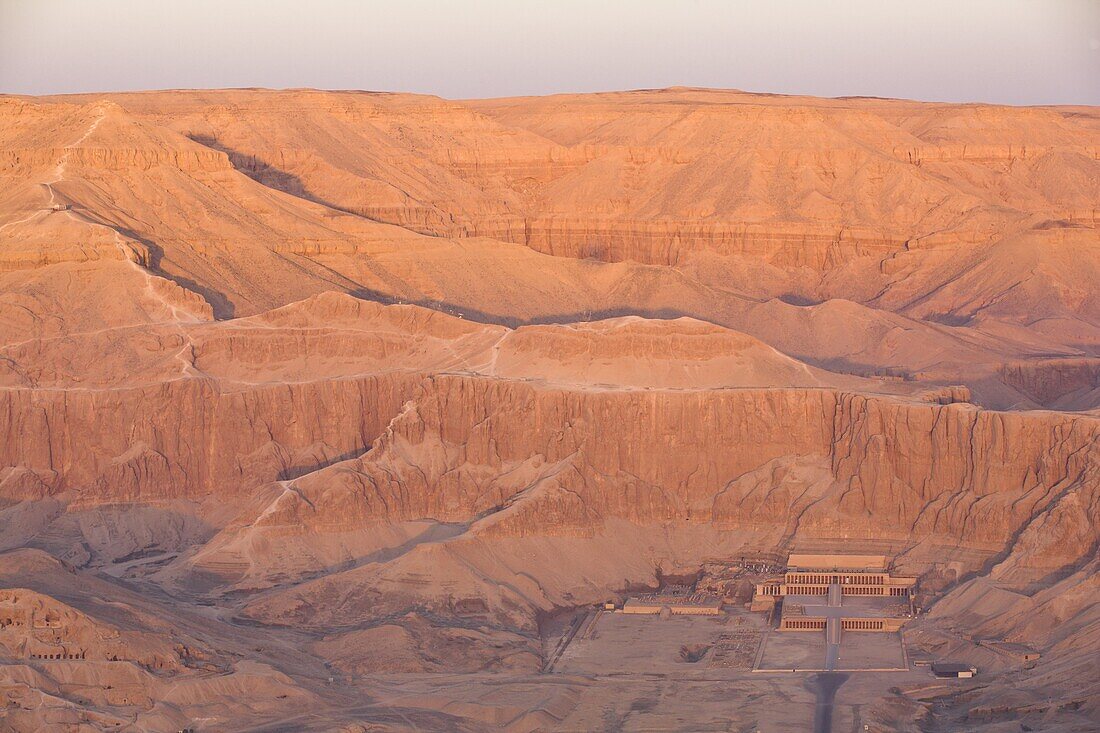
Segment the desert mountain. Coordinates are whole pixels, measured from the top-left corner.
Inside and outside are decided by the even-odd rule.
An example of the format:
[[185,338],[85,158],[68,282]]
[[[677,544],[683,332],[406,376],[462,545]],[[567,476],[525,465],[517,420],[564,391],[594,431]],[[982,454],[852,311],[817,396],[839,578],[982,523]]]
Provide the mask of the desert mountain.
[[[240,730],[274,724],[313,730],[587,730],[614,711],[619,729],[709,729],[703,720],[670,722],[669,700],[700,693],[694,682],[633,680],[621,711],[595,677],[540,675],[552,654],[543,641],[557,614],[691,574],[716,558],[777,557],[800,549],[882,553],[922,582],[926,613],[906,633],[913,648],[958,652],[974,639],[1026,640],[1043,652],[1035,668],[1022,671],[988,651],[997,678],[963,695],[881,682],[864,714],[887,730],[993,730],[1012,717],[1040,730],[1085,730],[1100,712],[1091,661],[1100,651],[1095,593],[1100,501],[1100,112],[1090,108],[1017,108],[675,89],[459,102],[402,93],[239,90],[0,98],[0,622],[0,668],[13,729]],[[763,730],[779,697],[800,701],[806,692],[735,679],[741,703],[702,698],[696,713]]]

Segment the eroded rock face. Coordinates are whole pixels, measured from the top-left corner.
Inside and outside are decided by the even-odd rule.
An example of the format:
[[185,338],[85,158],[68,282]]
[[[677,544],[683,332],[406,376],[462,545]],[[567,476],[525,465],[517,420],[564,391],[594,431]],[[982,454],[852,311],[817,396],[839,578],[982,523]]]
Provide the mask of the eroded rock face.
[[1022,393],[1044,407],[1067,409],[1096,409],[1100,404],[1100,360],[1091,359],[1065,359],[1030,363],[1026,362],[1007,364],[1001,369],[1005,382],[1016,388]]
[[416,381],[405,377],[371,377],[367,379],[268,386],[244,391],[224,391],[212,380],[183,379],[141,388],[68,393],[51,391],[11,390],[3,392],[3,423],[9,426],[11,439],[5,443],[5,460],[11,465],[56,473],[54,490],[72,489],[104,501],[200,496],[215,491],[231,495],[284,474],[365,449],[409,395]]
[[[366,454],[293,480],[297,498],[266,514],[263,523],[351,529],[367,522],[427,519],[466,523],[491,512],[493,534],[589,533],[611,518],[644,524],[675,520],[715,523],[729,529],[795,521],[801,536],[896,540],[933,539],[993,553],[1038,514],[1053,508],[1067,493],[1082,491],[1087,506],[1095,504],[1098,421],[1090,416],[990,412],[962,403],[944,405],[820,389],[639,390],[635,389],[570,389],[484,377],[393,374],[222,391],[210,378],[179,379],[152,388],[98,392],[7,391],[4,413],[16,437],[5,445],[5,461],[35,475],[12,484],[12,500],[37,485],[43,495],[68,489],[85,502],[239,495],[270,481],[287,478],[357,454]],[[828,469],[826,494],[777,495],[748,483],[745,477],[783,459],[817,460]],[[1050,554],[1052,567],[1079,557],[1076,532],[1066,528],[1067,546]]]
[[[929,405],[822,390],[633,391],[570,392],[484,380],[437,376],[399,414],[365,456],[318,472],[293,483],[308,503],[296,503],[314,522],[333,517],[354,522],[428,517],[445,522],[466,522],[489,512],[494,535],[589,532],[607,519],[624,519],[641,524],[678,520],[712,523],[731,529],[794,521],[801,536],[910,541],[918,537],[994,552],[1032,519],[1071,492],[1082,491],[1087,504],[1095,504],[1099,425],[1091,418],[991,413],[963,404]],[[772,496],[745,481],[745,477],[789,457],[820,461],[828,470],[826,494]],[[1081,556],[1076,533],[1069,533],[1059,565]]]

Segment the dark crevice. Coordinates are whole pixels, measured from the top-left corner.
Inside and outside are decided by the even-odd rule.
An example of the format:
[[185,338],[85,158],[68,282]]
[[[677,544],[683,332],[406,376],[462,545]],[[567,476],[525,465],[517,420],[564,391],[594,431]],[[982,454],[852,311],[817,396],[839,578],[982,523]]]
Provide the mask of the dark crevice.
[[221,320],[233,319],[235,312],[235,304],[223,293],[185,277],[171,274],[163,270],[161,265],[164,255],[164,249],[152,240],[143,237],[131,229],[117,226],[113,228],[126,237],[141,243],[149,251],[149,259],[146,266],[148,270],[157,276],[171,281],[183,288],[199,295],[210,305],[216,319]]
[[344,461],[360,457],[370,448],[362,448],[349,451],[332,458],[308,464],[300,464],[295,466],[291,466],[285,469],[278,474],[277,480],[282,481],[296,479]]
[[410,227],[400,222],[386,220],[372,216],[362,211],[345,207],[321,196],[310,190],[300,176],[277,167],[257,155],[240,152],[223,144],[214,137],[203,135],[191,135],[190,139],[199,144],[226,154],[233,168],[261,185],[324,207],[346,214],[377,223],[401,227],[426,236],[440,236],[437,232]]
[[528,318],[501,315],[442,300],[425,298],[414,299],[398,297],[368,288],[358,288],[347,293],[354,297],[387,305],[403,304],[419,306],[476,322],[513,328],[530,325],[552,325],[604,320],[613,318],[633,316],[655,320],[669,320],[686,317],[724,327],[704,315],[684,310],[669,308],[645,309],[625,307],[597,309],[540,315]]

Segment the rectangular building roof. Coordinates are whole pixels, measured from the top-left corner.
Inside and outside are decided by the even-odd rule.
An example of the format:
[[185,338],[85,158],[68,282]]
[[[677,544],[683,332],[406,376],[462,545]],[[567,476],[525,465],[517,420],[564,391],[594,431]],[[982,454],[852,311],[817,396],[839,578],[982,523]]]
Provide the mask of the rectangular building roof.
[[966,672],[976,673],[976,668],[970,665],[962,663],[946,662],[933,662],[931,666],[933,673],[940,675],[951,675]]

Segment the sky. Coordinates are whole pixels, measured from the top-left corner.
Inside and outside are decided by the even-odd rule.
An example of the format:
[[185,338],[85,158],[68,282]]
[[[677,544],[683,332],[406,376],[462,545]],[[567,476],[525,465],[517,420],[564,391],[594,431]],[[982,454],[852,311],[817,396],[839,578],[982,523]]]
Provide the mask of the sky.
[[386,90],[428,93],[454,99],[686,86],[825,96],[856,95],[1014,104],[1100,104],[1100,0],[464,0],[0,0],[0,93],[41,94],[149,89],[246,87]]

